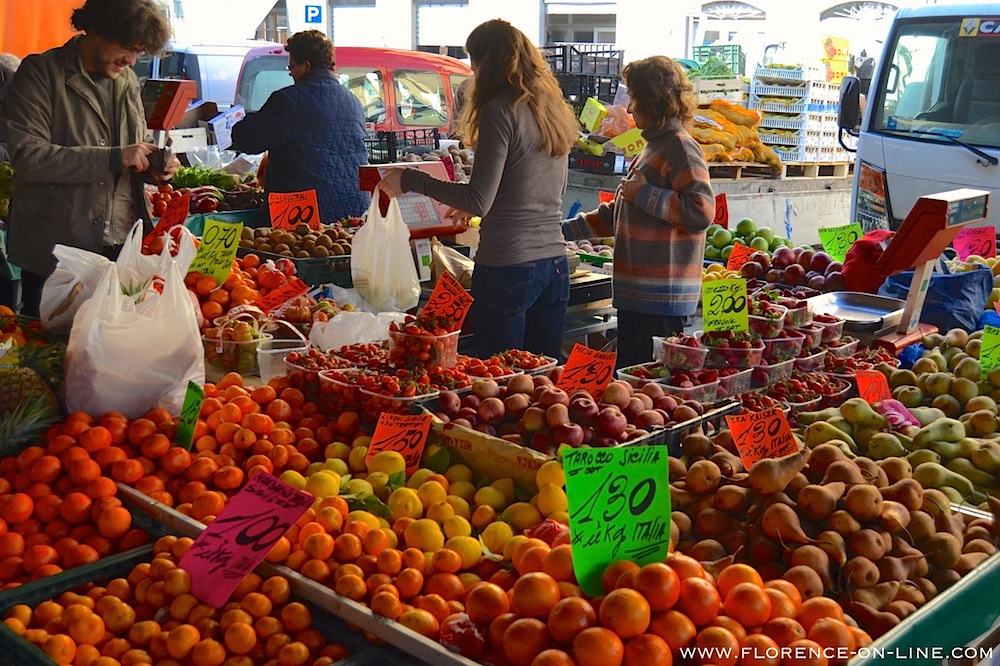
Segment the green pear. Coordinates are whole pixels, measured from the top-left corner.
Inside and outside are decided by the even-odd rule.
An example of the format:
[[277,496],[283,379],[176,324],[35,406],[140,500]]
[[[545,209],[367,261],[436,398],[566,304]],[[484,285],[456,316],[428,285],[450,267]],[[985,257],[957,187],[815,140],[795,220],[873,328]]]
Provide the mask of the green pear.
[[927,357],[932,360],[936,364],[938,371],[943,372],[948,370],[948,366],[946,358],[942,354],[941,352],[935,350],[931,352]]
[[925,348],[930,349],[937,347],[945,342],[945,337],[937,332],[933,334],[929,334],[923,337],[922,343]]
[[966,412],[973,412],[985,409],[995,414],[998,414],[998,407],[995,401],[988,395],[981,394],[966,403]]
[[832,426],[851,437],[853,437],[854,431],[854,425],[841,416],[836,416],[827,420],[827,423]]
[[978,469],[995,476],[1000,472],[1000,442],[987,440],[980,443],[979,447],[974,451],[970,457],[973,463]]
[[894,435],[890,433],[875,433],[867,443],[866,454],[873,459],[880,460],[890,457],[896,456],[901,457],[906,454],[906,450],[900,440]]
[[993,475],[979,469],[969,460],[965,458],[959,457],[951,460],[945,465],[946,468],[961,475],[970,481],[975,486],[989,487],[998,485],[997,478]]
[[961,377],[957,377],[951,382],[950,394],[963,406],[971,400],[979,395],[979,387],[973,380]]
[[979,360],[980,356],[982,343],[982,339],[970,339],[965,348],[965,351],[971,358]]
[[963,425],[960,421],[949,418],[943,418],[923,427],[916,435],[913,439],[914,446],[922,448],[933,442],[942,441],[955,443],[966,436],[965,429]]
[[855,426],[861,425],[870,427],[877,431],[884,429],[888,426],[888,421],[881,415],[874,411],[870,405],[862,398],[852,398],[845,401],[840,407],[841,413],[846,420]]
[[901,386],[916,386],[917,376],[912,370],[906,369],[896,369],[889,375],[888,382],[891,390]]
[[981,367],[978,360],[970,356],[966,356],[957,363],[954,369],[954,373],[956,376],[968,379],[974,382],[979,382],[981,375]]
[[936,397],[931,401],[931,406],[940,409],[947,417],[956,418],[963,412],[960,402],[953,396],[945,394]]
[[914,417],[920,422],[921,426],[927,426],[939,420],[947,417],[941,410],[930,407],[917,407],[909,410]]
[[995,432],[1000,431],[1000,421],[995,413],[987,409],[981,409],[971,414],[966,426],[966,430],[968,434],[974,437],[984,437]]
[[804,412],[799,413],[795,418],[798,423],[802,425],[808,425],[817,421],[826,421],[831,418],[840,415],[840,410],[836,406],[818,411]]
[[990,371],[987,376],[987,379],[990,385],[995,389],[1000,389],[1000,366]]
[[871,439],[877,434],[879,434],[880,430],[870,426],[864,425],[859,425],[854,428],[853,438],[862,451],[866,450],[868,447]]
[[932,399],[940,395],[949,394],[953,377],[950,373],[942,372],[935,372],[925,379],[926,394]]
[[912,408],[920,406],[924,400],[924,395],[920,389],[915,386],[903,385],[893,389],[892,394],[894,398],[908,408]]
[[964,348],[969,339],[969,334],[964,329],[958,328],[950,329],[945,336],[945,343],[953,348]]
[[939,368],[935,362],[928,357],[922,357],[914,362],[912,368],[912,372],[918,376],[922,374],[937,372]]
[[933,462],[940,463],[942,457],[937,453],[929,449],[919,449],[921,450],[912,451],[904,457],[910,462],[911,467],[915,467],[926,462]]
[[807,426],[804,432],[805,443],[807,447],[812,448],[824,443],[834,440],[841,440],[847,443],[853,451],[858,449],[852,437],[829,423],[824,421],[817,421]]
[[924,488],[941,488],[947,486],[955,489],[965,498],[972,496],[975,491],[973,484],[969,479],[957,473],[938,463],[926,462],[916,466],[913,471],[913,478],[919,482]]

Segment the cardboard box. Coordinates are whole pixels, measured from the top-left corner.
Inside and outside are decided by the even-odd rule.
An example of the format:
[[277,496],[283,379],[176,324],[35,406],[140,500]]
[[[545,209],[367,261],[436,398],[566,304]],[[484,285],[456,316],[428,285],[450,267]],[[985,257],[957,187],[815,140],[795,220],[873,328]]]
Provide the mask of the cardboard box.
[[729,77],[709,78],[698,78],[693,81],[697,105],[707,105],[717,98],[736,104],[743,104],[743,79],[739,77]]
[[208,137],[206,129],[198,127],[194,128],[186,128],[169,130],[168,135],[171,141],[171,150],[176,154],[185,153],[194,150],[207,148],[208,142]]
[[585,103],[580,115],[580,120],[588,132],[595,132],[600,126],[601,121],[607,116],[607,109],[605,105],[594,97],[589,97]]
[[218,145],[220,150],[228,149],[232,144],[231,128],[238,122],[245,117],[246,113],[244,109],[241,105],[234,105],[224,112],[218,114],[208,120],[199,120],[199,126],[203,127],[207,130],[209,143]]
[[569,154],[569,168],[604,174],[623,174],[625,170],[625,156],[620,154],[607,153],[597,156],[573,149]]
[[624,133],[610,139],[609,142],[620,149],[627,156],[633,157],[641,153],[646,142],[642,135],[642,130],[638,128],[633,128]]
[[537,492],[536,474],[539,468],[546,462],[552,459],[538,451],[461,426],[446,424],[435,418],[432,424],[433,432],[448,449],[453,457],[453,462],[457,459],[469,467],[477,478],[489,477],[494,480],[501,478],[512,478],[517,485],[532,493]]

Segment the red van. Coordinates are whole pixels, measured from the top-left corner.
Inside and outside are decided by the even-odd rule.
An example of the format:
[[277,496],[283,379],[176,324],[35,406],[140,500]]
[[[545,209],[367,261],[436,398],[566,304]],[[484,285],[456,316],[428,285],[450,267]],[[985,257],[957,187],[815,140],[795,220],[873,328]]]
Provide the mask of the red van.
[[[370,128],[379,131],[394,131],[438,128],[442,136],[448,136],[455,126],[453,95],[461,82],[473,74],[471,68],[459,60],[437,54],[404,50],[343,46],[335,49],[335,71],[341,83],[359,99]],[[258,111],[275,90],[291,85],[293,81],[286,68],[288,55],[283,46],[252,48],[245,57],[237,83],[235,103],[241,105],[249,112]]]

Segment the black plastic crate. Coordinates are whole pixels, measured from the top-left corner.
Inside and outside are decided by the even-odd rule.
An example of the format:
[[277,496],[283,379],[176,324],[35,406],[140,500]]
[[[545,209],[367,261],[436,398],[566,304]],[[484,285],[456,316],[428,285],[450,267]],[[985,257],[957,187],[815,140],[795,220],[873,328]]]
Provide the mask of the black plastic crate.
[[595,75],[591,74],[562,73],[556,72],[555,76],[565,97],[578,114],[588,98],[593,97],[607,104],[613,103],[619,80],[616,76]]
[[440,135],[437,128],[418,129],[395,131],[372,131],[368,132],[364,141],[368,154],[369,162],[373,164],[383,164],[397,162],[404,154],[411,153],[422,154],[440,148]]
[[623,58],[623,51],[604,45],[595,45],[591,47],[584,45],[559,44],[541,47],[543,56],[553,72],[559,72],[619,76],[621,70]]
[[324,284],[333,284],[340,287],[349,288],[353,287],[352,273],[350,269],[351,255],[342,255],[325,257],[303,258],[284,257],[283,255],[243,247],[237,249],[237,256],[241,257],[251,253],[259,255],[262,261],[284,258],[290,259],[296,266],[296,276],[312,287]]

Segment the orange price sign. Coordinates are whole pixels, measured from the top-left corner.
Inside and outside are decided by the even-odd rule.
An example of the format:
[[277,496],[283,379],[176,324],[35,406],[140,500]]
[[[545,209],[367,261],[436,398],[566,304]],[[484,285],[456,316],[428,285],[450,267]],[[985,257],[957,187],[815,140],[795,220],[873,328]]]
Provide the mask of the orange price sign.
[[172,198],[167,204],[165,211],[160,217],[157,223],[150,233],[145,236],[143,240],[143,245],[147,245],[152,239],[161,236],[173,227],[183,224],[189,212],[190,202],[190,192],[185,192],[181,196]]
[[406,475],[412,474],[419,468],[432,420],[432,414],[396,414],[384,412],[379,418],[369,446],[366,458],[366,465],[378,453],[385,451],[395,451],[401,454],[406,462]]
[[728,205],[726,195],[725,193],[721,193],[715,196],[715,203],[716,207],[714,223],[721,226],[726,229],[728,229],[729,217]]
[[740,243],[735,243],[731,254],[727,262],[727,269],[738,271],[744,264],[748,262],[750,257],[756,250]]
[[876,370],[859,370],[854,373],[857,380],[860,397],[870,404],[892,399],[892,395],[886,377],[882,373]]
[[262,311],[268,315],[272,314],[290,301],[306,294],[309,290],[309,285],[297,277],[293,277],[286,284],[279,288],[272,290],[265,296],[253,304]]
[[312,229],[319,229],[321,225],[316,190],[311,189],[306,191],[283,193],[271,192],[268,196],[268,202],[271,224],[273,228],[290,230],[301,224],[306,224]]
[[593,349],[575,342],[557,385],[570,394],[578,390],[584,390],[597,397],[601,395],[612,379],[617,356],[616,352],[606,352]]
[[952,243],[960,260],[965,261],[971,256],[975,255],[984,258],[996,258],[996,231],[993,226],[962,229],[955,237]]
[[455,331],[460,329],[471,307],[474,300],[470,293],[460,284],[450,272],[445,271],[441,276],[421,312],[422,318],[428,318],[449,319],[455,322]]
[[757,413],[744,413],[733,416],[725,416],[732,433],[745,468],[750,469],[753,463],[764,458],[776,458],[795,453],[799,450],[799,446],[792,433],[783,411],[777,408]]
[[599,203],[612,203],[615,198],[615,192],[607,191],[603,190],[599,190],[598,195]]
[[271,549],[291,528],[316,500],[312,495],[295,489],[267,472],[254,475],[239,492],[231,499],[213,522],[198,536],[177,565],[191,574],[191,592],[201,600],[217,608],[224,605],[239,584],[265,557]]

